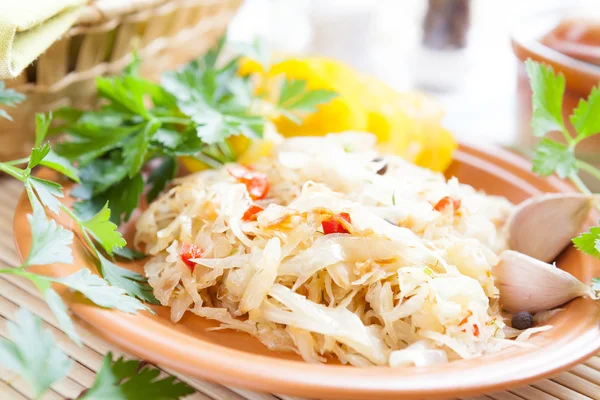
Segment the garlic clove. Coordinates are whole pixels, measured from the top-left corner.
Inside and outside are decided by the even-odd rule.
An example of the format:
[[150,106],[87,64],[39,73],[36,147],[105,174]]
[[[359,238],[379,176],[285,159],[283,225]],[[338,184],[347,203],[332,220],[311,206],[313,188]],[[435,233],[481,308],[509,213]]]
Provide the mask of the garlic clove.
[[549,193],[528,199],[518,205],[507,224],[510,249],[523,253],[541,261],[552,262],[558,255],[582,229],[585,222],[593,205],[592,197],[578,193]]
[[552,265],[515,251],[507,250],[500,253],[500,261],[492,270],[495,279],[495,283],[500,293],[500,301],[502,308],[511,313],[526,311],[533,313],[549,310],[563,304],[572,299],[590,294],[590,288],[571,274]]

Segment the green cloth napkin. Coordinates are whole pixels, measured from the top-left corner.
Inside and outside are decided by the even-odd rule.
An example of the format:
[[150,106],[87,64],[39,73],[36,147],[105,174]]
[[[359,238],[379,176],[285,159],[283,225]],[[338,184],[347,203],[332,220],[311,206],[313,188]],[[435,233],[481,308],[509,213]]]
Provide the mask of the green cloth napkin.
[[81,5],[89,0],[0,0],[0,79],[11,79],[17,77],[23,70],[67,31],[75,23]]

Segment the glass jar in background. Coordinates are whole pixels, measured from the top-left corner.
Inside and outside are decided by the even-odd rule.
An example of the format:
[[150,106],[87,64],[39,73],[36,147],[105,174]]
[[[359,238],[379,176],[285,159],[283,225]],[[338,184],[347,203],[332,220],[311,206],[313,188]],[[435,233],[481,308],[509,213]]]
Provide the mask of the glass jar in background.
[[417,48],[414,72],[415,85],[426,90],[446,92],[460,88],[463,84],[468,69],[466,52],[468,31],[470,26],[470,0],[428,0],[427,7],[422,24],[422,34],[421,45]]

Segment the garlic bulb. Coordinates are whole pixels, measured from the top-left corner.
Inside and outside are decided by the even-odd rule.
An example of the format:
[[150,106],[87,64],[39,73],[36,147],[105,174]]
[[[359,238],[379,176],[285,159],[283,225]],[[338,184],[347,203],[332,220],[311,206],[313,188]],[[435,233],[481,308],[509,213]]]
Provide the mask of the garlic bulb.
[[544,262],[552,262],[558,255],[582,229],[583,225],[589,214],[593,201],[591,197],[580,193],[548,193],[525,200],[519,204],[507,224],[510,248]]
[[512,312],[527,311],[531,313],[552,309],[574,298],[591,294],[589,287],[567,272],[552,265],[515,251],[508,250],[500,253],[500,261],[493,269],[496,285],[500,293],[500,302],[505,311]]

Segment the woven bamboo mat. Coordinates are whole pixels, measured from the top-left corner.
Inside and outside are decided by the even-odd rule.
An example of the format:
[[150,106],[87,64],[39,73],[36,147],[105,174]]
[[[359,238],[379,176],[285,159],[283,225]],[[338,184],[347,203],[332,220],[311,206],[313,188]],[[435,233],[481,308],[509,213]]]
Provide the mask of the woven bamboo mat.
[[[43,400],[56,400],[76,398],[84,389],[90,387],[101,364],[103,356],[110,351],[117,355],[133,356],[124,353],[98,337],[81,324],[77,327],[83,341],[83,347],[77,347],[57,328],[57,324],[52,314],[33,285],[27,281],[11,275],[0,275],[0,337],[6,337],[6,322],[14,318],[19,307],[24,306],[44,320],[45,327],[50,329],[59,345],[75,362],[69,376],[53,385],[51,392],[45,396]],[[589,399],[600,400],[600,354],[569,371],[526,387],[470,398],[480,400],[540,400],[553,399],[570,400]],[[12,229],[13,212],[22,189],[21,182],[0,178],[0,247],[0,268],[17,265],[19,261],[14,248]],[[195,400],[303,400],[291,396],[264,394],[231,387],[227,387],[178,374],[163,367],[164,374],[172,374],[197,389],[197,393],[187,398]],[[29,400],[27,385],[13,374],[0,368],[0,400]]]

